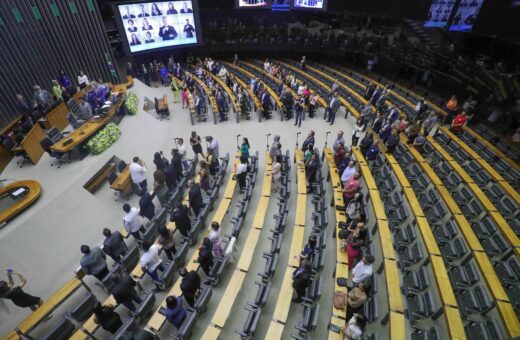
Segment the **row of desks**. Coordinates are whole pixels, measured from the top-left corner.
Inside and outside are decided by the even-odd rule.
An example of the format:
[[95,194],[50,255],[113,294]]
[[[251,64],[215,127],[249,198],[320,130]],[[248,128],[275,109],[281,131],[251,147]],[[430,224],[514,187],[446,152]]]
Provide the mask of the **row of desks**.
[[[393,245],[393,240],[382,200],[377,189],[372,189],[368,188],[369,196],[373,205],[381,245],[386,284],[386,290],[388,298],[389,320],[390,333],[393,339],[397,339],[401,339],[406,332],[403,301],[404,298],[401,293],[399,276],[397,263]],[[354,146],[353,153],[357,160],[364,178],[367,183],[376,183],[367,164],[359,148]]]
[[297,258],[303,246],[304,240],[304,236],[306,209],[307,183],[305,173],[305,167],[303,163],[303,153],[301,149],[297,149],[295,152],[298,191],[297,196],[297,203],[295,216],[304,216],[295,222],[291,239],[291,245],[289,253],[289,257],[287,267],[285,271],[284,276],[275,307],[275,309],[265,339],[281,339],[283,334],[284,327],[287,320],[292,302],[293,291],[292,284],[293,280],[292,275],[294,270],[299,267],[299,259]]
[[[329,167],[329,175],[333,191],[336,221],[335,233],[338,235],[341,229],[339,226],[340,222],[346,223],[347,218],[345,212],[337,208],[339,206],[344,206],[343,192],[342,191],[340,177],[336,166],[334,160],[332,149],[326,146],[323,151]],[[348,257],[346,252],[340,252],[341,244],[341,239],[336,236],[336,262],[335,266],[336,278],[341,277],[348,278]],[[332,310],[331,324],[341,327],[347,322],[346,317],[346,310],[336,309],[333,303]],[[337,333],[329,330],[328,338],[339,340],[343,339],[342,333]],[[348,295],[347,287],[338,286],[336,279],[335,282],[335,290]]]
[[233,106],[235,112],[240,112],[240,106],[237,99],[236,98],[235,94],[233,92],[222,79],[215,75],[211,72],[204,69],[204,73],[208,75],[215,81],[219,84],[228,95]]
[[[264,82],[260,80],[259,80],[268,92],[275,102],[278,107],[280,108],[284,108],[285,107],[283,103],[277,93],[269,86]],[[228,68],[236,70],[251,78],[257,78],[257,77],[247,70],[237,65],[235,65],[228,63],[224,62],[222,63],[229,67]]]
[[246,91],[253,102],[255,107],[260,111],[264,110],[263,109],[263,107],[258,97],[251,91],[249,86],[241,79],[237,76],[234,77],[234,78],[241,87]]
[[[447,207],[453,216],[461,232],[463,237],[468,245],[487,285],[497,305],[498,312],[503,321],[504,327],[510,336],[513,338],[520,336],[520,322],[512,305],[490,261],[481,244],[468,221],[458,206],[449,192],[435,172],[421,154],[414,152],[412,154],[421,167],[434,183]],[[407,146],[410,151],[414,149]],[[517,248],[513,248],[517,251]],[[401,144],[406,145],[406,143]]]
[[464,326],[458,308],[458,304],[439,248],[430,226],[419,203],[419,201],[408,180],[392,154],[385,155],[401,186],[416,218],[416,222],[428,253],[432,269],[443,306],[445,320],[448,327],[448,331],[451,339],[465,339]]
[[494,168],[490,166],[488,162],[485,160],[465,143],[445,127],[441,127],[440,130],[445,134],[452,140],[461,148],[483,168],[491,177],[495,181],[499,184],[502,188],[516,203],[520,205],[520,195]]
[[204,82],[195,75],[192,74],[185,70],[185,74],[191,76],[201,87],[208,97],[210,102],[210,104],[213,113],[217,113],[219,112],[215,97],[214,96],[212,92],[207,86]]
[[234,306],[234,303],[243,285],[243,283],[249,270],[251,263],[265,219],[271,192],[271,183],[272,179],[271,172],[271,160],[268,149],[265,154],[266,160],[266,168],[264,174],[262,189],[262,195],[257,207],[252,227],[248,234],[244,247],[236,268],[227,286],[223,296],[219,303],[210,323],[204,332],[203,339],[217,339],[225,325]]
[[[158,332],[162,327],[166,321],[165,316],[159,313],[160,308],[166,306],[166,301],[163,300],[145,327]],[[231,202],[231,198],[223,198],[220,203],[212,220],[221,224],[223,220]],[[233,179],[235,174],[235,170],[239,164],[239,152],[235,156],[235,160],[232,169],[233,169],[226,186],[226,192],[233,190],[236,188],[237,179]],[[186,268],[189,271],[198,269],[198,264],[196,261],[199,253],[195,252],[191,258],[187,263]],[[177,279],[173,286],[168,293],[167,296],[173,295],[177,296],[182,295],[180,288],[181,280]],[[209,227],[204,228],[204,237],[206,237],[209,232]],[[208,226],[212,224],[209,222]]]

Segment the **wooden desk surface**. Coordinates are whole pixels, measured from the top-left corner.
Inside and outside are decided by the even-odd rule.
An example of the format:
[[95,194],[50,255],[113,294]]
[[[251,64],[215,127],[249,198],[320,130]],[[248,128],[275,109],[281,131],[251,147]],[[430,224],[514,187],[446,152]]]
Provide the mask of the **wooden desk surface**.
[[32,330],[36,326],[41,322],[57,307],[62,303],[82,285],[81,281],[76,278],[70,280],[61,288],[44,302],[44,304],[31,314],[16,327],[22,334],[26,334]]
[[304,245],[304,236],[305,228],[302,226],[295,225],[294,228],[291,241],[291,245],[289,254],[288,265],[297,268],[300,263],[299,255]]
[[212,325],[209,325],[204,333],[202,337],[202,339],[207,340],[216,340],[219,338],[221,330],[217,328]]
[[400,286],[399,276],[397,266],[397,261],[389,259],[384,259],[385,270],[385,274],[389,305],[391,311],[404,312],[403,303],[403,297],[401,293]]
[[18,188],[27,188],[29,191],[27,195],[22,199],[17,202],[13,205],[9,206],[7,209],[0,212],[0,225],[6,222],[22,212],[32,204],[38,199],[41,193],[41,186],[39,182],[32,180],[25,180],[11,183],[7,185],[0,189],[0,196],[5,194]]
[[252,227],[256,229],[262,229],[263,226],[265,221],[266,214],[269,204],[269,197],[263,196],[262,196],[256,208],[256,211],[255,216],[253,220]]
[[499,184],[504,190],[516,203],[520,205],[520,194],[505,180],[503,181],[498,182]]
[[432,232],[430,225],[425,217],[417,217],[417,224],[422,237],[428,252],[431,255],[435,255],[442,256],[436,240]]
[[249,233],[243,248],[242,253],[238,262],[237,268],[245,272],[248,272],[255,250],[256,246],[260,237],[261,229],[252,228]]
[[468,185],[475,195],[480,201],[488,212],[496,212],[497,210],[493,203],[488,199],[486,194],[481,190],[479,185],[475,183],[469,183]]
[[265,338],[266,339],[274,340],[283,338],[282,337],[284,328],[284,325],[275,321],[271,321],[266,335]]
[[115,181],[110,185],[110,188],[116,190],[122,190],[126,185],[126,181],[127,183],[130,178],[130,176],[129,163],[124,169],[117,177]]
[[234,93],[227,85],[224,81],[217,76],[213,74],[213,73],[206,70],[203,70],[205,74],[209,75],[209,76],[219,84],[228,95],[229,98],[233,106],[233,107],[236,112],[240,112],[240,106],[236,97]]
[[499,312],[506,330],[509,336],[514,339],[520,336],[520,323],[515,311],[510,303],[499,301],[495,302]]
[[509,298],[504,289],[497,275],[493,266],[488,257],[486,253],[480,252],[475,252],[473,255],[480,270],[483,275],[490,290],[495,300],[500,300],[504,301],[509,302]]
[[270,168],[268,171],[266,168],[266,171],[264,175],[264,179],[262,187],[262,196],[264,197],[268,197],[271,195],[272,181],[272,177]]
[[434,136],[429,135],[428,137],[427,135],[427,140],[433,148],[441,154],[443,158],[449,162],[454,161],[453,157],[432,137]]
[[406,333],[405,324],[405,318],[403,314],[391,310],[389,318],[390,338],[392,340],[396,340],[403,339],[403,337]]
[[454,216],[457,223],[461,232],[469,247],[473,252],[478,251],[484,251],[481,244],[470,225],[465,216],[457,214]]
[[379,192],[377,189],[376,189],[369,190],[370,199],[371,199],[374,208],[376,219],[381,220],[386,220],[387,218],[384,208],[384,206],[379,194]]
[[21,142],[20,145],[26,153],[32,163],[36,165],[39,161],[45,152],[39,142],[46,137],[45,133],[39,124],[35,124],[31,129],[26,135]]
[[398,165],[397,160],[395,163],[389,162],[390,166],[392,169],[398,180],[403,188],[410,188],[411,186],[407,178],[399,164]]
[[451,282],[449,277],[442,256],[432,255],[430,258],[432,269],[439,291],[441,300],[444,305],[448,305],[453,307],[458,308],[458,304],[452,287]]
[[520,248],[520,241],[518,237],[500,213],[496,212],[491,212],[489,215],[493,220],[501,231],[503,235],[509,242],[514,248]]
[[[67,136],[50,147],[54,151],[58,152],[65,153],[69,152],[79,145],[95,133],[109,123],[112,118],[123,104],[123,100],[119,103],[111,106],[110,110],[108,115],[102,118],[92,119],[85,123],[77,129],[73,131]],[[72,142],[70,144],[64,145],[64,143],[72,138]]]
[[377,222],[382,251],[383,259],[390,259],[394,260],[396,258],[393,243],[392,235],[387,221],[378,219]]
[[449,161],[449,163],[454,170],[461,178],[464,182],[469,183],[475,183],[472,177],[468,175],[468,173],[461,167],[457,161],[453,160],[454,161]]
[[445,203],[447,207],[452,213],[452,214],[456,214],[461,215],[462,213],[458,205],[453,198],[453,197],[446,187],[440,185],[436,187],[441,197]]
[[246,273],[241,271],[235,271],[230,281],[229,282],[211,321],[215,325],[224,328],[227,320],[232,309],[236,298],[246,277]]
[[465,334],[464,325],[459,311],[457,308],[449,306],[444,306],[444,311],[447,327],[448,325],[448,332],[451,339],[456,340],[463,340],[467,339]]
[[213,114],[218,112],[218,107],[216,103],[216,100],[212,92],[202,80],[195,75],[187,71],[184,71],[187,75],[191,76],[194,81],[198,83],[200,87],[201,87],[208,97],[209,99]]
[[[344,340],[344,334],[341,332],[337,333],[330,330],[328,332],[328,339],[331,340]],[[345,324],[345,320],[339,319],[338,317],[334,316],[332,316],[331,321],[330,323],[340,328],[344,326]]]
[[221,224],[227,212],[231,202],[231,198],[223,198],[220,203],[218,208],[213,217],[213,221],[217,222]]
[[287,319],[289,311],[292,301],[293,290],[292,285],[292,274],[295,269],[288,267],[285,272],[278,298],[276,304],[273,316],[273,320],[285,323]]
[[295,225],[304,226],[305,226],[306,218],[306,195],[303,195],[299,194],[297,198],[296,214],[295,221]]
[[12,331],[8,333],[3,337],[3,340],[17,340],[21,339],[19,335],[15,332],[17,331]]
[[420,204],[417,198],[413,189],[409,187],[405,187],[407,188],[404,188],[404,193],[408,201],[413,212],[416,217],[425,217],[424,213]]

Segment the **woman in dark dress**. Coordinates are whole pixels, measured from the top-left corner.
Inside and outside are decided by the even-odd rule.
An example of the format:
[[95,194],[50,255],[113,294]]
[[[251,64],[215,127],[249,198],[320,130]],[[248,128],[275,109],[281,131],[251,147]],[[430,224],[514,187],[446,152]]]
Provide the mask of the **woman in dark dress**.
[[190,139],[190,143],[192,147],[192,149],[196,157],[198,157],[198,154],[201,154],[204,159],[205,157],[202,151],[201,140],[200,135],[199,137],[195,131],[192,131]]
[[[43,304],[43,300],[41,298],[30,295],[24,292],[22,288],[26,285],[27,281],[21,274],[8,271],[7,275],[8,277],[8,282],[0,281],[0,298],[11,300],[14,304],[20,307],[24,308],[28,307],[34,311]],[[20,279],[21,283],[19,286],[15,286],[12,276],[14,273]]]
[[154,159],[153,161],[156,166],[156,169],[164,172],[164,170],[168,165],[169,163],[167,159],[163,156],[162,152],[156,152],[154,155]]
[[97,301],[93,308],[94,315],[94,319],[95,323],[99,324],[105,330],[113,334],[117,332],[117,330],[121,327],[122,323],[121,319],[118,313],[114,312],[114,307],[109,305],[104,306]]
[[202,246],[199,250],[198,261],[201,267],[207,276],[210,272],[211,268],[213,264],[214,259],[212,251],[213,247],[212,243],[210,239],[206,237],[203,240]]

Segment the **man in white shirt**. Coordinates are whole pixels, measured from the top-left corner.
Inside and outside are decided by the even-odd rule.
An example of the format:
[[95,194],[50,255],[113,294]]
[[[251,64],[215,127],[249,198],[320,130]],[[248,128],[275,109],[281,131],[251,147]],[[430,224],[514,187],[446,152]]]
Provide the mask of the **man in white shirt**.
[[132,235],[137,241],[142,239],[140,232],[145,232],[145,228],[144,228],[140,219],[139,218],[139,209],[132,207],[128,204],[124,204],[123,209],[125,213],[124,220],[124,227],[127,233]]
[[83,71],[79,71],[78,78],[77,76],[79,86],[80,88],[84,88],[89,82],[89,80],[87,76],[85,75]]
[[373,272],[372,264],[374,263],[374,257],[370,255],[365,255],[360,262],[358,262],[352,271],[352,281],[354,286],[356,286],[360,283],[365,281],[371,277]]
[[162,281],[159,277],[157,272],[159,269],[162,273],[164,271],[164,267],[162,263],[162,260],[159,256],[162,251],[162,249],[159,244],[153,244],[153,246],[150,242],[146,241],[142,244],[144,252],[140,259],[140,264],[143,270],[147,272],[158,287],[162,284]]
[[185,169],[186,171],[189,165],[187,160],[186,159],[186,147],[184,143],[183,138],[177,138],[176,140],[178,153],[181,157],[181,161],[183,166],[184,171]]
[[356,174],[356,162],[353,160],[351,160],[349,164],[342,173],[341,178],[342,183],[345,185],[351,177],[355,174]]
[[219,143],[216,139],[211,136],[207,136],[205,140],[209,143],[208,148],[211,148],[213,151],[213,155],[218,158],[219,156]]
[[145,176],[146,170],[147,169],[138,162],[140,161],[138,157],[134,157],[132,163],[129,167],[130,173],[133,183],[139,186],[143,192],[147,191],[147,181]]

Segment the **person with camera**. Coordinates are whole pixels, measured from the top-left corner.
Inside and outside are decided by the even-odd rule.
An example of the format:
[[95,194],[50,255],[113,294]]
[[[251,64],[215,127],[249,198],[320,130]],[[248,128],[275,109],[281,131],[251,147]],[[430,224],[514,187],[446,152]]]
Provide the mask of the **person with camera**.
[[[7,272],[8,282],[1,280],[0,283],[0,298],[10,300],[19,307],[25,308],[29,307],[33,311],[34,311],[43,304],[43,300],[39,297],[33,296],[23,291],[23,287],[27,284],[27,281],[23,275],[19,273],[15,273],[12,269],[8,269]],[[21,282],[20,285],[15,285],[13,275],[17,276]]]

